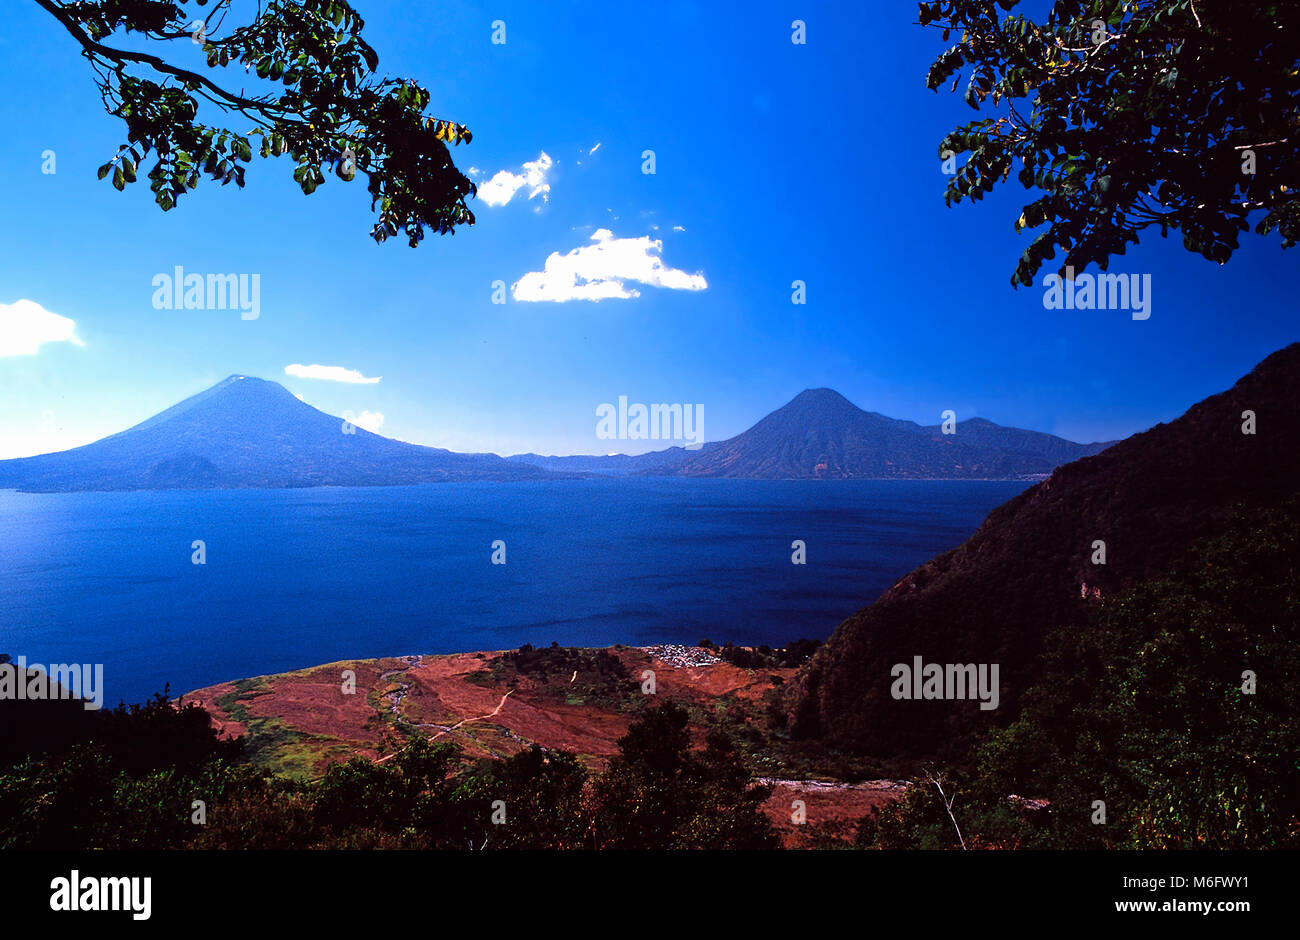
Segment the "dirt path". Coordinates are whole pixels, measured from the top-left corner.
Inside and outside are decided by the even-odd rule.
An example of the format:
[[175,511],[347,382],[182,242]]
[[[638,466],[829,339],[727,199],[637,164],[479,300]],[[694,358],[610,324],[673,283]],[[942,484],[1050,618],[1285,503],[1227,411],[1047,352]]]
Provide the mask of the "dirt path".
[[449,733],[457,729],[468,722],[482,720],[494,717],[499,714],[505,704],[506,700],[516,690],[512,689],[503,695],[501,700],[497,707],[490,713],[475,717],[464,719],[434,736],[433,740],[445,733]]
[[[509,697],[516,690],[512,689],[504,694],[495,709],[488,714],[466,718],[450,726],[429,722],[413,722],[402,715],[400,708],[402,702],[411,687],[411,682],[404,677],[410,669],[394,670],[384,673],[380,677],[381,682],[397,677],[398,688],[383,695],[389,699],[389,710],[396,720],[416,728],[439,730],[430,740],[436,740],[444,735],[455,733],[465,724],[492,718],[500,713]],[[471,738],[478,745],[485,748],[493,758],[502,758],[500,754],[484,743]],[[395,756],[396,752],[376,759],[374,763],[381,764]],[[470,737],[464,731],[460,734]]]

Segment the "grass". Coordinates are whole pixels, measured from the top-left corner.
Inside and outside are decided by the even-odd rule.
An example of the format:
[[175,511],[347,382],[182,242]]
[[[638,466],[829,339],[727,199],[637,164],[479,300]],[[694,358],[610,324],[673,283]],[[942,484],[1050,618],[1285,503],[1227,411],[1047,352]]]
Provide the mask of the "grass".
[[259,695],[270,692],[268,677],[235,681],[233,691],[216,699],[214,703],[231,718],[241,723],[246,728],[244,757],[250,763],[267,768],[279,775],[302,779],[313,779],[323,758],[333,755],[352,755],[353,749],[337,739],[304,734],[289,727],[279,717],[265,717],[252,714],[247,704]]

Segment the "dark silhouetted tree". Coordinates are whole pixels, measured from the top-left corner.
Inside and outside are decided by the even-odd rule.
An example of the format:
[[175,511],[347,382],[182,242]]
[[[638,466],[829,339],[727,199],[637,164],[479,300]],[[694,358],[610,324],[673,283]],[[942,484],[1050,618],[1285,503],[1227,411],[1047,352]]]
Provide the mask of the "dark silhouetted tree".
[[[167,212],[204,177],[241,187],[254,153],[275,159],[285,154],[294,165],[293,178],[305,194],[312,194],[330,172],[346,182],[363,173],[378,217],[370,235],[380,243],[402,231],[413,248],[423,239],[425,227],[441,235],[475,222],[466,200],[477,187],[454,166],[447,144],[469,143],[472,135],[464,125],[424,115],[432,94],[411,79],[380,77],[377,52],[361,37],[364,22],[347,0],[264,0],[253,22],[225,29],[234,0],[194,0],[208,15],[195,20],[184,3],[171,0],[35,0],[74,37],[94,72],[106,109],[126,124],[126,140],[98,172],[119,190],[136,181],[145,163],[156,203]],[[261,80],[262,93],[235,91],[221,82],[221,70],[234,67]],[[177,65],[187,44],[201,46],[208,72]],[[225,121],[235,115],[248,122],[245,130],[230,128]],[[217,123],[208,122],[207,110],[215,110]],[[170,58],[144,48],[171,52]]]
[[736,849],[778,847],[775,832],[759,808],[771,789],[750,786],[750,776],[724,735],[711,733],[701,754],[691,752],[687,711],[671,701],[651,710],[634,722],[619,743],[620,752],[595,783],[591,824],[596,848],[674,849],[679,848]]
[[973,108],[992,112],[949,133],[940,144],[940,159],[970,156],[947,182],[946,203],[980,199],[1010,176],[1042,195],[1025,205],[1015,229],[1047,227],[1027,247],[1012,277],[1013,285],[1031,285],[1036,271],[1061,248],[1062,266],[1081,271],[1093,261],[1102,269],[1149,228],[1180,231],[1186,248],[1218,263],[1227,262],[1253,214],[1256,234],[1279,233],[1285,248],[1300,240],[1300,69],[1300,3],[1282,0],[1054,0],[1041,22],[1014,11],[1020,0],[935,0],[920,3],[920,22],[959,39],[931,64],[928,87],[964,85],[964,100]]

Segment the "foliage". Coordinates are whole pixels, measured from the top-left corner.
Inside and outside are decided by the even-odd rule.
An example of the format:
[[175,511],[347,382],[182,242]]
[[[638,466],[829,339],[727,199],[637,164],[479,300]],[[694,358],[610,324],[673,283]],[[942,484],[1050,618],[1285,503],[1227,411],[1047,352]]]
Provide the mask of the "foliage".
[[[978,753],[978,770],[962,778],[958,816],[963,828],[984,845],[1065,848],[1300,848],[1300,720],[1294,708],[1300,681],[1300,498],[1276,508],[1241,513],[1223,536],[1201,543],[1178,570],[1106,600],[1090,624],[1057,630],[1049,640],[1048,667],[1015,723],[987,735]],[[884,848],[952,845],[955,839],[943,828],[938,797],[918,779],[905,800],[860,830],[862,842]],[[1028,811],[1014,793],[1047,799],[1046,811]],[[1254,694],[1243,692],[1245,670],[1257,674]],[[1106,824],[1093,822],[1097,799],[1105,802]]]
[[516,651],[508,651],[493,659],[487,668],[473,675],[473,679],[493,687],[504,685],[517,688],[522,678],[551,698],[573,704],[585,704],[631,711],[637,710],[643,699],[627,668],[618,656],[605,649],[562,647],[555,641],[548,647],[536,647],[526,643]]
[[[585,847],[590,824],[584,799],[587,773],[575,755],[563,751],[545,750],[535,745],[506,760],[480,762],[457,787],[453,795],[462,812],[458,814],[459,829],[454,836],[464,840],[464,845],[473,848],[546,849],[577,849]],[[491,822],[497,801],[504,805],[505,823],[498,824]],[[449,847],[461,847],[449,838]]]
[[590,673],[595,677],[613,680],[624,680],[629,678],[628,670],[617,657],[605,649],[593,649],[562,647],[554,641],[550,647],[535,647],[531,644],[525,644],[517,651],[507,651],[501,658],[503,664],[513,668],[514,674],[527,676],[543,683],[559,678],[568,683],[573,672]]
[[[292,780],[239,762],[240,743],[218,741],[199,707],[176,708],[162,695],[144,707],[118,710],[105,720],[87,718],[83,736],[65,750],[25,756],[0,768],[0,848],[408,849],[575,849],[593,846],[707,848],[775,846],[773,831],[758,809],[767,789],[749,787],[750,774],[723,735],[711,734],[703,753],[690,753],[685,712],[672,704],[652,711],[631,726],[609,771],[589,785],[589,775],[575,755],[534,746],[509,758],[464,764],[455,746],[415,736],[397,753],[376,762],[359,757],[334,765],[317,781]],[[205,818],[201,826],[192,819],[196,799],[204,802]],[[618,800],[643,796],[648,802],[621,805]]]
[[[1269,356],[1231,389],[1193,406],[1182,417],[1117,443],[1095,456],[1071,463],[993,511],[971,539],[904,576],[872,605],[845,619],[800,674],[784,686],[791,738],[819,742],[866,756],[924,759],[969,766],[973,745],[991,725],[1006,726],[1019,714],[1026,692],[1043,678],[1047,637],[1053,627],[1083,628],[1099,600],[1168,574],[1200,543],[1228,531],[1235,514],[1281,506],[1297,493],[1294,438],[1285,430],[1300,422],[1300,344],[1293,344]],[[890,693],[892,667],[920,655],[925,663],[998,663],[1002,688],[998,708],[982,712],[973,700],[895,700]],[[1248,409],[1273,432],[1242,434],[1242,415]],[[1109,549],[1105,565],[1092,562],[1097,539]]]
[[729,642],[719,646],[706,639],[701,641],[700,647],[709,649],[725,661],[742,668],[752,669],[773,668],[793,668],[805,664],[822,644],[820,640],[802,638],[775,649],[764,644],[753,648],[733,645]]
[[977,111],[988,105],[993,112],[950,131],[940,144],[941,160],[967,153],[966,164],[949,179],[944,201],[978,200],[1011,175],[1018,160],[1017,182],[1042,194],[1024,206],[1015,229],[1047,227],[1024,251],[1012,278],[1013,285],[1032,286],[1034,273],[1061,248],[1063,265],[1081,271],[1093,261],[1103,270],[1148,228],[1181,231],[1185,248],[1219,264],[1228,261],[1254,212],[1256,234],[1278,232],[1285,248],[1300,240],[1300,68],[1300,7],[1290,0],[1054,0],[1041,22],[1014,11],[1018,0],[928,0],[919,4],[921,24],[960,38],[933,61],[926,82],[932,90],[948,83],[954,91],[965,76],[964,101]]
[[[102,712],[80,711],[80,703],[49,702],[1,703],[5,712],[17,704],[28,717],[60,715],[59,733],[42,748],[27,747],[23,756],[0,763],[0,847],[80,848],[84,846],[161,848],[181,844],[187,835],[192,799],[215,799],[246,772],[228,773],[242,748],[239,742],[219,741],[209,724],[208,714],[194,704],[176,707],[161,693],[145,704]],[[77,712],[69,712],[58,706],[76,704]]]
[[776,835],[758,807],[770,794],[769,787],[749,787],[749,775],[726,736],[711,732],[702,753],[691,753],[687,711],[670,701],[650,711],[630,726],[627,734],[619,740],[620,754],[611,760],[608,770],[596,781],[592,819],[598,848],[704,849],[777,847]]
[[[447,144],[470,143],[472,133],[461,124],[424,115],[432,94],[411,79],[379,77],[377,52],[362,38],[364,22],[347,0],[264,0],[253,22],[222,31],[234,0],[213,0],[204,20],[194,20],[185,3],[162,0],[36,0],[76,39],[93,69],[106,109],[126,125],[126,140],[98,172],[119,190],[136,181],[145,162],[153,160],[148,175],[156,203],[167,212],[204,177],[241,188],[254,152],[264,158],[290,157],[294,180],[308,196],[325,182],[327,170],[346,182],[363,172],[377,218],[370,235],[380,243],[402,231],[413,248],[423,239],[425,226],[442,235],[475,221],[465,200],[476,193],[476,186],[454,166]],[[262,95],[231,91],[207,74],[174,64],[190,43],[201,48],[209,72],[241,67],[268,87]],[[227,117],[238,115],[253,125],[246,131],[200,120],[201,104]],[[150,48],[169,46],[174,59],[109,43],[118,33]],[[192,0],[200,8],[210,0]]]

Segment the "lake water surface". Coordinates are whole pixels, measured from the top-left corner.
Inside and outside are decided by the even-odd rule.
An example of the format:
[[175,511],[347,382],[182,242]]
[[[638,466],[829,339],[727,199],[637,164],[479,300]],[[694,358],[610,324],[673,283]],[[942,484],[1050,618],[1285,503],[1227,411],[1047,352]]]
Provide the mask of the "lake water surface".
[[[1026,483],[937,481],[772,481],[627,478],[509,483],[466,483],[403,487],[35,494],[0,491],[0,650],[36,663],[104,663],[105,702],[140,701],[169,682],[173,694],[224,681],[352,658],[519,647],[522,643],[588,645],[718,642],[779,645],[801,637],[822,638],[912,568],[970,536],[990,510],[1027,487]],[[807,565],[791,564],[793,540],[806,542]],[[493,541],[505,541],[506,565],[491,564]],[[191,563],[193,541],[206,543],[206,565]]]

